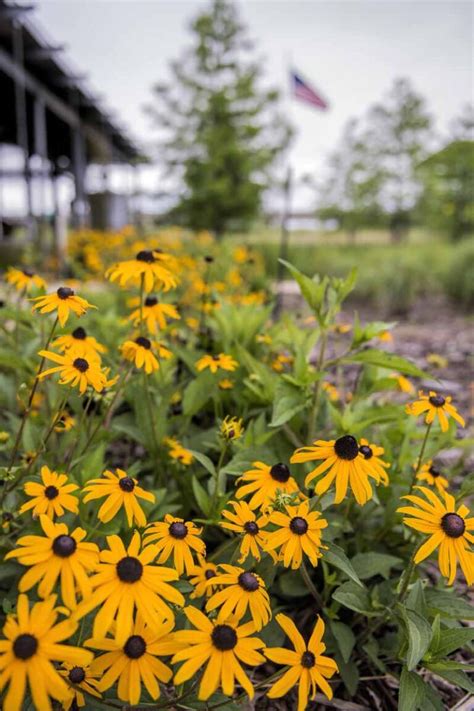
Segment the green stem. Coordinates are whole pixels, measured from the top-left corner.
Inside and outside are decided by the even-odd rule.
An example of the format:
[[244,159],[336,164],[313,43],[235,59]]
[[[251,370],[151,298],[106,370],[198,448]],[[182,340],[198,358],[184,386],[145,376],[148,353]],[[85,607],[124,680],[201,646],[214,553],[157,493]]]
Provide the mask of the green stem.
[[143,371],[145,396],[152,432],[152,445],[153,449],[152,453],[155,463],[156,461],[159,447],[157,438],[156,433],[156,424],[153,407],[153,404],[149,387],[149,376]]
[[212,516],[216,515],[217,511],[217,505],[219,493],[220,475],[220,471],[222,467],[228,447],[228,443],[224,442],[216,468],[215,481],[215,485],[212,499],[211,512]]
[[139,295],[140,301],[140,334],[143,335],[144,327],[143,311],[144,293],[144,274],[142,274],[140,280],[140,297]]
[[314,598],[318,605],[321,612],[322,612],[324,606],[323,601],[311,578],[305,562],[303,560],[300,570],[301,574],[306,585],[309,591]]
[[427,427],[421,448],[414,474],[413,475],[410,487],[409,493],[410,495],[416,483],[417,477],[422,465],[425,451],[428,439],[432,425],[430,422]]
[[[319,377],[314,386],[312,405],[310,412],[308,428],[308,442],[310,443],[314,440],[315,434],[316,418],[319,400],[321,377]],[[322,373],[323,369],[325,353],[327,342],[327,333],[325,329],[321,333],[320,348],[317,363],[317,370],[318,374]]]
[[417,545],[412,555],[408,566],[403,573],[402,576],[400,589],[396,600],[400,603],[404,601],[413,572],[415,568],[415,563],[414,559],[419,546]]
[[[39,382],[39,376],[43,369],[45,361],[45,357],[42,357],[35,378],[30,394],[28,402],[22,417],[19,429],[16,437],[10,461],[7,472],[9,474],[14,464],[25,425],[30,413],[33,401]],[[54,334],[58,321],[58,317],[56,317],[43,350],[47,350]]]

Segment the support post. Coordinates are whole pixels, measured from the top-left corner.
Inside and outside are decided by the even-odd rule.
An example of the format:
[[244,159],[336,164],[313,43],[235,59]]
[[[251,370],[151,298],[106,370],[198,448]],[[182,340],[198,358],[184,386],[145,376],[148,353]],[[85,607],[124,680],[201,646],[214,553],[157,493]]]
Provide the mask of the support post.
[[[289,222],[291,215],[291,207],[293,180],[293,172],[291,166],[288,166],[286,178],[283,186],[284,190],[283,212],[282,213],[280,241],[279,254],[279,259],[287,260],[288,256],[289,241],[290,235],[289,226]],[[277,271],[277,295],[275,309],[275,317],[279,314],[282,308],[283,296],[280,291],[281,283],[283,279],[285,268],[282,263],[278,260]]]

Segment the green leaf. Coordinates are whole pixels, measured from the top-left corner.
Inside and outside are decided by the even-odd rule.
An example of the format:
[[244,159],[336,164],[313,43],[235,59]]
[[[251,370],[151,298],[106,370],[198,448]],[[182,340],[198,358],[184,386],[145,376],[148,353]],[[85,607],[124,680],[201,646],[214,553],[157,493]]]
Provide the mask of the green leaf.
[[433,663],[425,664],[426,668],[433,672],[435,674],[445,679],[452,684],[461,688],[470,693],[474,693],[474,683],[465,672],[457,669],[453,669],[449,667],[448,663],[444,662]]
[[425,594],[426,602],[429,609],[440,614],[443,617],[459,620],[474,620],[474,607],[463,599],[456,596],[456,594],[444,591],[426,589]]
[[386,579],[390,577],[390,569],[403,563],[402,559],[391,555],[374,552],[372,553],[360,553],[355,555],[351,560],[352,565],[355,572],[362,581],[376,575],[380,575]]
[[287,394],[278,396],[278,386],[275,395],[275,399],[270,427],[278,427],[291,420],[293,416],[305,408],[307,400],[302,394],[293,388],[294,394]]
[[193,491],[196,501],[202,512],[205,516],[209,516],[211,511],[211,501],[207,493],[204,488],[200,483],[195,475],[193,475],[192,480],[192,485]]
[[412,362],[400,356],[378,349],[367,349],[346,357],[340,362],[347,363],[356,363],[373,365],[417,377],[432,377],[420,369]]
[[293,572],[288,572],[281,575],[278,582],[283,595],[290,597],[303,597],[308,595],[308,589],[301,576],[297,571]]
[[339,674],[351,698],[354,697],[356,693],[359,682],[359,672],[356,663],[352,661],[346,662],[339,653],[335,653],[335,657],[339,670]]
[[207,402],[211,396],[214,388],[213,380],[209,373],[205,372],[199,375],[194,379],[190,383],[185,389],[183,397],[183,413],[187,416],[191,416],[197,413]]
[[399,609],[407,630],[408,646],[406,664],[409,671],[415,669],[418,663],[422,658],[428,649],[432,638],[432,627],[426,619],[416,612],[399,605]]
[[318,312],[321,310],[323,303],[328,281],[328,277],[324,277],[321,281],[319,275],[315,275],[313,279],[312,279],[301,272],[290,263],[281,259],[279,261],[288,269],[295,280],[298,284],[302,295],[313,311]]
[[376,616],[378,613],[372,610],[369,597],[367,590],[351,581],[340,586],[333,594],[333,599],[349,609],[362,613],[367,616]]
[[214,465],[210,458],[206,455],[193,449],[189,449],[189,450],[197,461],[213,476],[217,473]]
[[420,677],[420,676],[415,673],[410,671],[405,667],[403,667],[400,678],[400,682],[398,704],[398,711],[417,711],[423,702],[426,691],[426,685]]
[[451,653],[459,648],[463,647],[474,640],[474,628],[465,628],[443,629],[438,639],[438,643],[430,648],[430,653],[435,657],[444,657]]
[[324,550],[323,558],[326,562],[342,571],[353,581],[363,588],[365,588],[351,562],[347,557],[343,550],[340,547],[333,543],[328,543],[328,550]]
[[405,607],[415,611],[423,617],[427,617],[427,608],[425,599],[424,590],[422,583],[419,579],[412,587],[405,601]]
[[337,642],[339,649],[346,664],[349,660],[356,641],[354,634],[349,626],[341,622],[333,620],[330,620],[330,628]]

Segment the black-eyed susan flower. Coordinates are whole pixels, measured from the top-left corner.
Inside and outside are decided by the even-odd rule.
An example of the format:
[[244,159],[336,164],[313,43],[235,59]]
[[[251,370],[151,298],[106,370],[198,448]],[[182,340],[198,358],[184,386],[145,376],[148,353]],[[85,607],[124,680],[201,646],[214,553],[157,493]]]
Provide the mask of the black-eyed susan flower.
[[9,267],[5,278],[7,282],[15,287],[19,292],[24,291],[28,292],[34,289],[46,289],[46,281],[41,277],[32,269],[27,267],[20,269]]
[[78,501],[77,497],[71,494],[79,488],[76,484],[67,483],[68,479],[67,474],[61,474],[51,470],[46,466],[42,466],[40,472],[41,482],[30,481],[25,483],[24,490],[26,495],[32,498],[20,507],[20,514],[30,510],[35,517],[44,514],[53,520],[55,516],[63,516],[66,510],[74,513],[78,513]]
[[172,670],[157,657],[173,654],[183,646],[174,641],[171,632],[175,623],[171,619],[164,621],[159,620],[152,631],[138,614],[130,633],[124,641],[119,643],[116,638],[93,638],[86,640],[85,645],[106,652],[94,660],[91,667],[92,672],[100,678],[98,689],[103,692],[117,683],[118,698],[132,705],[139,704],[143,685],[153,700],[159,699],[160,693],[159,682],[168,683],[172,677]]
[[167,325],[167,320],[171,319],[178,320],[181,318],[176,307],[172,304],[163,302],[159,302],[157,298],[152,296],[147,296],[144,301],[142,311],[138,307],[130,314],[129,319],[135,327],[141,323],[142,317],[149,333],[156,334],[159,329],[164,330]]
[[267,624],[271,617],[270,601],[264,582],[260,576],[253,572],[247,571],[242,568],[226,564],[220,564],[220,571],[210,584],[221,586],[222,589],[214,593],[206,604],[206,610],[210,612],[219,608],[223,618],[227,618],[233,615],[240,621],[248,610],[257,631]]
[[365,438],[361,438],[359,444],[359,451],[363,456],[368,465],[369,475],[375,479],[377,483],[381,483],[385,486],[387,486],[389,482],[388,474],[387,474],[386,469],[390,467],[390,464],[381,459],[385,451],[383,447],[368,442]]
[[474,517],[468,518],[469,510],[463,503],[456,510],[456,502],[453,496],[445,491],[439,498],[429,487],[415,487],[424,495],[425,499],[415,495],[408,495],[401,497],[415,505],[400,507],[397,512],[405,514],[403,522],[410,527],[429,536],[428,540],[418,549],[414,558],[414,563],[418,564],[438,548],[438,562],[441,574],[448,579],[448,585],[452,585],[455,579],[458,560],[468,584],[474,584],[474,554],[470,549],[474,541]]
[[75,418],[71,414],[68,410],[62,410],[56,420],[56,424],[54,426],[54,431],[58,433],[67,432],[71,430],[75,426],[76,422]]
[[340,394],[338,390],[332,383],[326,381],[322,383],[322,388],[326,393],[330,401],[335,402],[340,399]]
[[328,699],[332,699],[333,693],[331,688],[327,681],[339,670],[335,661],[324,655],[326,646],[322,640],[326,626],[319,616],[307,645],[290,617],[283,614],[278,614],[275,619],[286,634],[294,647],[294,651],[284,648],[265,648],[264,653],[267,658],[279,664],[291,667],[272,686],[267,693],[268,698],[280,698],[298,683],[298,700],[297,711],[304,711],[310,698],[313,701],[319,687]]
[[41,314],[49,313],[56,311],[61,328],[67,323],[71,311],[78,317],[83,315],[91,308],[96,308],[85,299],[76,295],[73,289],[69,287],[59,287],[55,293],[37,297],[30,300],[37,302],[32,307],[33,310],[39,310]]
[[273,511],[269,517],[269,523],[276,525],[278,529],[268,534],[266,545],[268,551],[277,550],[281,561],[285,567],[296,569],[301,566],[303,559],[303,553],[305,553],[313,566],[317,565],[319,559],[322,555],[320,550],[325,547],[321,541],[321,530],[327,527],[328,523],[318,511],[309,511],[309,503],[306,501],[296,506],[285,506],[285,512]]
[[94,619],[93,632],[94,638],[104,638],[111,627],[116,615],[116,640],[123,645],[132,631],[134,608],[138,611],[147,625],[158,632],[162,621],[170,619],[174,620],[174,612],[168,604],[183,606],[184,600],[182,594],[168,583],[179,579],[176,570],[151,564],[157,554],[156,547],[152,545],[141,546],[141,538],[139,533],[135,532],[127,549],[118,535],[107,536],[108,550],[101,550],[97,572],[91,578],[93,593],[79,605],[75,613],[78,620],[99,606],[101,606]]
[[250,501],[248,502],[251,509],[261,508],[265,509],[275,500],[278,491],[287,494],[295,494],[299,493],[299,488],[296,480],[292,477],[289,469],[287,465],[283,463],[277,463],[271,466],[259,461],[255,461],[252,466],[255,468],[246,471],[238,480],[237,484],[245,483],[236,490],[236,497],[240,499],[251,495]]
[[192,572],[190,575],[190,583],[193,585],[194,589],[190,596],[192,598],[207,597],[211,596],[217,587],[211,580],[216,577],[218,570],[217,565],[208,560],[203,556],[198,554],[197,557],[198,563],[194,567]]
[[109,280],[113,282],[117,281],[120,287],[125,287],[130,284],[139,284],[142,279],[146,294],[150,292],[155,288],[160,290],[167,291],[177,286],[178,281],[176,276],[170,270],[174,264],[173,258],[158,250],[140,250],[134,259],[120,262],[108,269],[105,275]]
[[[428,483],[430,485],[435,487],[442,496],[450,484],[448,481],[443,475],[439,467],[434,464],[431,459],[423,464],[416,476],[416,480]],[[416,463],[413,467],[417,468]]]
[[334,503],[338,504],[346,497],[348,485],[353,492],[358,504],[363,505],[371,498],[373,494],[369,479],[371,471],[366,460],[360,450],[356,438],[350,435],[345,435],[335,440],[326,441],[317,439],[312,445],[297,449],[289,461],[293,463],[300,463],[320,460],[324,461],[307,475],[305,481],[307,487],[313,480],[325,473],[315,486],[315,492],[318,496],[324,494],[335,483],[335,496]]
[[21,578],[18,587],[21,592],[26,592],[38,583],[38,595],[42,598],[46,598],[51,594],[59,578],[61,586],[61,596],[64,604],[70,609],[75,609],[77,605],[77,589],[84,600],[92,595],[91,581],[87,574],[96,568],[99,561],[97,544],[84,541],[87,532],[79,527],[70,532],[64,523],[53,523],[47,515],[40,515],[40,523],[45,536],[29,535],[18,538],[18,547],[6,554],[5,559],[16,558],[20,564],[31,567]]
[[174,438],[169,437],[165,438],[164,442],[167,446],[169,448],[168,453],[171,458],[177,461],[181,464],[185,466],[189,466],[194,461],[194,457],[191,451],[185,448],[179,441]]
[[164,521],[151,524],[145,534],[147,543],[156,542],[155,546],[158,564],[165,563],[172,555],[174,566],[179,576],[183,575],[184,569],[189,576],[193,572],[195,565],[192,554],[192,550],[201,555],[205,555],[205,545],[200,536],[202,529],[198,528],[191,522],[166,514]]
[[222,378],[218,383],[218,387],[222,390],[229,390],[234,388],[234,384],[233,381],[227,378]]
[[403,392],[410,393],[414,392],[415,388],[409,379],[402,375],[396,373],[392,373],[389,377],[397,381],[398,388]]
[[68,685],[69,693],[67,699],[63,703],[63,708],[67,711],[76,711],[86,705],[86,700],[84,696],[84,692],[97,698],[101,698],[101,694],[98,690],[98,675],[93,673],[90,666],[82,666],[64,663],[58,671]]
[[422,390],[418,392],[419,399],[406,406],[406,410],[407,414],[417,416],[426,412],[425,423],[430,425],[438,418],[442,431],[445,432],[449,429],[448,417],[451,417],[463,427],[465,426],[465,421],[454,406],[451,403],[452,398],[450,396],[444,397],[438,394],[434,391],[430,391],[429,395],[425,395]]
[[230,355],[222,353],[218,355],[211,355],[207,354],[201,357],[196,363],[196,369],[200,372],[208,368],[212,373],[216,373],[219,369],[227,371],[234,371],[238,366],[238,362]]
[[220,614],[216,620],[211,621],[197,608],[189,606],[183,609],[189,621],[196,629],[178,631],[174,633],[175,640],[186,647],[173,656],[172,663],[184,662],[175,675],[174,680],[175,685],[181,684],[195,675],[198,669],[207,664],[200,683],[198,694],[199,700],[206,700],[220,687],[226,696],[233,696],[236,681],[244,688],[251,699],[254,695],[254,689],[240,662],[253,666],[260,665],[266,659],[256,650],[264,648],[264,643],[256,637],[251,637],[255,630],[253,621],[240,626],[235,618],[226,619]]
[[137,368],[143,368],[148,375],[159,369],[160,365],[158,359],[167,359],[171,358],[172,354],[169,350],[162,345],[151,340],[143,336],[140,336],[134,340],[126,340],[120,347],[123,357],[127,360],[134,363]]
[[93,655],[90,651],[61,643],[71,638],[77,628],[77,624],[71,617],[56,624],[59,612],[54,608],[56,596],[51,596],[48,600],[35,603],[30,612],[28,597],[23,594],[18,596],[16,613],[8,615],[3,631],[5,638],[0,640],[0,693],[5,686],[10,685],[3,699],[3,708],[7,711],[22,711],[27,682],[34,706],[39,711],[51,711],[50,697],[63,702],[67,697],[69,691],[67,685],[56,669],[52,662],[59,662],[87,666],[92,660]]
[[78,388],[82,396],[90,384],[97,392],[101,392],[107,385],[107,377],[96,361],[89,361],[82,357],[76,357],[71,350],[62,355],[46,350],[42,350],[37,354],[44,358],[53,361],[59,365],[41,372],[37,377],[42,379],[56,373],[60,374],[59,384]]
[[119,510],[123,508],[126,514],[128,524],[131,528],[135,520],[137,526],[142,527],[146,525],[146,516],[137,499],[142,499],[151,503],[155,503],[155,496],[138,485],[137,479],[128,476],[126,472],[117,468],[115,473],[107,469],[101,478],[89,480],[82,490],[87,493],[84,499],[84,503],[106,497],[106,501],[102,504],[98,512],[98,517],[103,523],[107,523],[115,517]]
[[93,337],[88,335],[85,329],[81,327],[78,327],[70,333],[59,337],[52,343],[52,347],[64,353],[70,350],[73,351],[76,357],[82,357],[90,361],[96,360],[100,362],[102,354],[106,353],[106,348]]
[[250,554],[258,562],[261,558],[261,550],[264,548],[268,534],[263,530],[269,521],[267,515],[261,515],[257,518],[255,513],[246,502],[238,502],[230,501],[229,505],[233,507],[233,512],[225,509],[222,512],[222,516],[226,521],[221,522],[220,526],[225,529],[233,531],[241,535],[240,549],[241,556],[237,562],[243,563]]
[[243,420],[235,417],[226,416],[221,424],[220,431],[222,438],[228,441],[239,439],[242,435],[244,431],[243,424]]

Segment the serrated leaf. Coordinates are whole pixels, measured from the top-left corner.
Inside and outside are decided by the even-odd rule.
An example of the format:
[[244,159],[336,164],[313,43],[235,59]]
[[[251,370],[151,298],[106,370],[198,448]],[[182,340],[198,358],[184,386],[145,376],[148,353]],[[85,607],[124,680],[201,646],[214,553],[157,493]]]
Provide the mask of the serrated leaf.
[[342,549],[334,543],[328,543],[328,549],[324,551],[323,558],[326,562],[342,571],[352,580],[358,585],[365,588],[352,564]]
[[342,360],[343,363],[356,363],[372,365],[396,371],[408,375],[427,378],[432,376],[423,371],[410,361],[400,356],[378,349],[367,349],[351,355]]
[[426,685],[420,677],[415,673],[410,671],[405,667],[403,667],[400,678],[400,682],[398,704],[398,711],[417,711],[423,702],[426,691]]
[[425,654],[429,647],[432,637],[432,630],[431,626],[427,620],[415,611],[403,607],[399,604],[399,609],[406,627],[408,642],[408,646],[406,664],[408,671],[412,671]]

